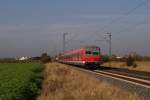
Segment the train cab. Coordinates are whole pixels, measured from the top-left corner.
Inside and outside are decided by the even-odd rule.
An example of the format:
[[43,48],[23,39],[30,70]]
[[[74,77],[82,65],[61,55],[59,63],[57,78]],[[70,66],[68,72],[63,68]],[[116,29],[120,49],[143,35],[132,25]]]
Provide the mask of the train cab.
[[86,65],[99,65],[101,60],[101,57],[100,48],[95,46],[90,46],[92,47],[85,47],[84,52],[84,56],[83,60],[84,60]]

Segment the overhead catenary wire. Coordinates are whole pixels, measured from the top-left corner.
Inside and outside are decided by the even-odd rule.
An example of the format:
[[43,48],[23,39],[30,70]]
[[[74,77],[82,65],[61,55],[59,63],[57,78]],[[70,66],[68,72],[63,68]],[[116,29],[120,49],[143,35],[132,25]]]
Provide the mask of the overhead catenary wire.
[[[105,26],[100,29],[102,31],[111,26],[110,25],[112,25],[112,24],[120,21],[125,18],[126,16],[128,16],[141,7],[148,3],[150,0],[145,0],[135,6],[135,7],[134,7],[119,17],[110,21],[108,24],[105,25]],[[71,39],[67,40],[67,42],[69,42],[75,39],[78,35],[74,35]],[[87,40],[85,40],[79,43],[85,43],[86,41],[88,41],[93,38],[90,38],[88,39],[88,37],[86,36]],[[97,33],[97,35],[101,35],[99,34],[99,31],[97,31],[93,33]],[[121,32],[120,30],[119,32]],[[91,35],[89,37],[91,37]],[[79,42],[80,40],[79,41],[77,40]],[[93,34],[92,35],[93,35]]]
[[[150,0],[145,0],[141,2],[131,9],[119,17],[110,21],[108,24],[104,25],[105,26],[99,29],[100,31],[104,31],[106,28],[110,27],[110,25],[112,25],[112,24],[120,21],[134,12],[135,11],[149,2]],[[101,35],[99,34],[99,31],[93,32],[96,33],[97,35]],[[91,37],[91,35],[89,37]],[[89,41],[89,39],[87,41]],[[104,34],[104,33],[103,33]],[[93,34],[92,35],[93,35]],[[88,38],[88,37],[87,37]],[[91,38],[90,38],[91,39]]]
[[[147,22],[150,21],[150,17],[148,17],[147,19],[145,19],[143,21],[133,24],[132,26],[128,27],[126,29],[124,29],[115,33],[123,33],[123,32],[129,31],[136,28],[137,27],[144,24]],[[132,27],[132,26],[134,26]],[[134,27],[134,28],[133,28]]]
[[146,0],[140,3],[136,6],[125,13],[121,16],[115,19],[114,19],[111,21],[100,30],[105,30],[106,27],[110,27],[108,26],[119,21],[120,20],[121,20],[127,16],[131,14],[139,8],[143,6],[149,2],[150,0]]

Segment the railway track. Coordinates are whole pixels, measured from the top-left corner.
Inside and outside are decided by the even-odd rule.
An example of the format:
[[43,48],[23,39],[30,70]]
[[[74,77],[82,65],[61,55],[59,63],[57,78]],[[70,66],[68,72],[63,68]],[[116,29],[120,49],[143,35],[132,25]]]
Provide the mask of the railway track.
[[125,73],[117,72],[111,71],[113,72],[109,71],[105,71],[95,70],[92,72],[95,72],[95,74],[99,74],[104,76],[109,77],[123,81],[133,84],[138,85],[143,87],[148,88],[150,89],[150,82],[149,78],[144,77],[142,76],[143,77],[131,74],[133,75],[131,76],[132,75]]
[[140,74],[140,72],[138,71],[134,71],[128,70],[130,71],[124,70],[126,71],[122,70],[121,71],[116,69],[117,70],[113,69],[107,69],[91,70],[85,69],[77,67],[79,70],[86,71],[86,72],[94,74],[94,75],[107,77],[118,80],[126,82],[134,85],[139,85],[137,86],[143,87],[149,89],[150,89],[150,73],[146,73],[146,75]]
[[94,70],[84,69],[87,67],[81,68],[81,66],[77,66],[73,65],[73,66],[71,65],[73,69],[78,70],[85,73],[90,74],[94,77],[101,81],[105,81],[109,83],[122,89],[126,89],[125,90],[134,94],[137,94],[139,96],[140,100],[149,100],[150,94],[150,72],[137,71],[125,69],[118,68],[102,67],[98,69]]

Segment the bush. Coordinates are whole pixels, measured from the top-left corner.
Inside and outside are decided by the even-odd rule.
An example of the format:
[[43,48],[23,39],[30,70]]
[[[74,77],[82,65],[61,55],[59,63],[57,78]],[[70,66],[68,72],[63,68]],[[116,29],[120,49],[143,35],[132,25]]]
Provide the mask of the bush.
[[44,63],[51,62],[51,57],[46,54],[48,53],[43,53],[41,56],[41,62]]
[[133,66],[134,65],[134,61],[135,59],[131,56],[129,56],[126,60],[127,67],[128,66]]
[[133,68],[136,68],[137,66],[137,64],[135,62],[133,65]]
[[102,61],[104,62],[108,62],[109,60],[109,56],[106,55],[102,55]]

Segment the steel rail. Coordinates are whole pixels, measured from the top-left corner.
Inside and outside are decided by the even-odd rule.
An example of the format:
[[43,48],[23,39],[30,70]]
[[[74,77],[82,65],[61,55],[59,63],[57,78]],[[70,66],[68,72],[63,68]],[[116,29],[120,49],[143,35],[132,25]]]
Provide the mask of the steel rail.
[[131,76],[118,73],[113,72],[109,72],[102,70],[89,70],[77,67],[79,68],[77,69],[81,69],[79,70],[90,73],[97,75],[98,75],[110,78],[123,81],[129,83],[140,86],[150,89],[150,80],[146,80],[142,78],[138,77],[135,77]]
[[113,78],[128,82],[134,84],[148,88],[150,88],[150,81],[149,80],[145,80],[143,79],[137,78],[130,76],[125,75],[121,75],[117,73],[118,74],[114,73],[102,71],[98,71],[96,70],[93,72],[95,72],[99,74],[107,76]]
[[121,71],[111,70],[109,70],[105,72],[109,72],[114,73],[121,75],[130,76],[132,77],[141,79],[150,81],[150,76],[141,75],[133,73]]

